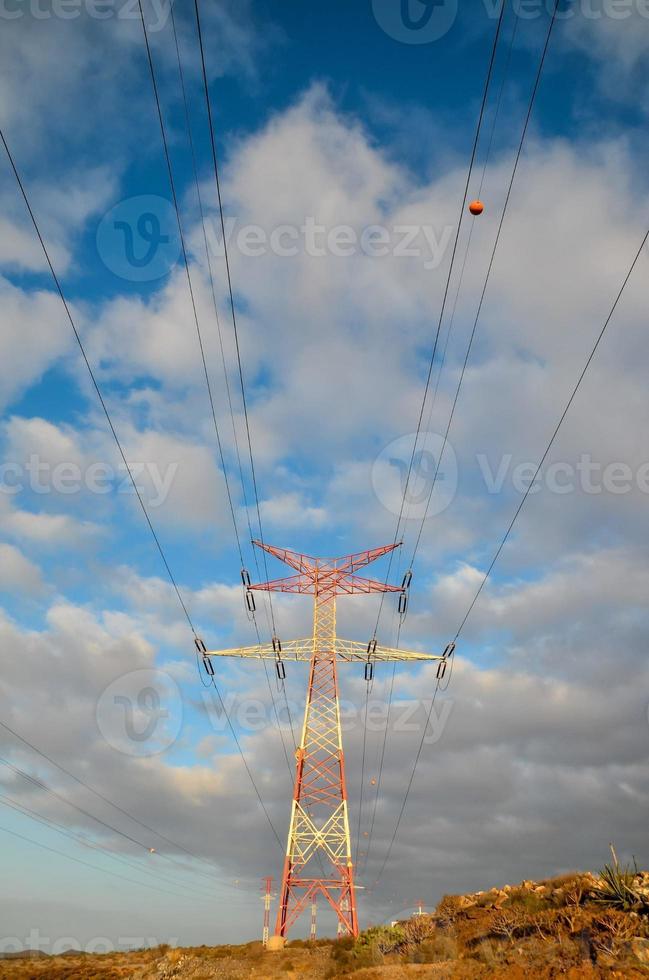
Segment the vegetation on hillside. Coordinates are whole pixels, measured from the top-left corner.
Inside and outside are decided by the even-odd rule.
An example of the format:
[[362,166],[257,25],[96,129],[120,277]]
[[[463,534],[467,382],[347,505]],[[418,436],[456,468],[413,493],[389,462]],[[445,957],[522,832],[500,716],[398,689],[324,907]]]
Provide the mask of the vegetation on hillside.
[[0,980],[213,980],[274,980],[280,978],[327,980],[353,975],[355,980],[409,977],[457,980],[552,978],[606,977],[612,980],[649,978],[649,873],[619,866],[615,861],[598,876],[577,873],[536,883],[531,881],[470,895],[445,895],[434,913],[368,929],[356,940],[292,942],[280,953],[266,953],[260,943],[209,948],[171,949],[164,947],[132,953],[0,960]]

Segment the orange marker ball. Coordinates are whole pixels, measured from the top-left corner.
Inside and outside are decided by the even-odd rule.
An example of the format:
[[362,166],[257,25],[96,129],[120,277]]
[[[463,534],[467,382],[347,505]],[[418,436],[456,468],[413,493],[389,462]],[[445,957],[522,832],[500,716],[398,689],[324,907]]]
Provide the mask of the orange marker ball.
[[472,215],[477,216],[483,213],[484,209],[483,203],[479,200],[474,200],[469,206],[469,210]]

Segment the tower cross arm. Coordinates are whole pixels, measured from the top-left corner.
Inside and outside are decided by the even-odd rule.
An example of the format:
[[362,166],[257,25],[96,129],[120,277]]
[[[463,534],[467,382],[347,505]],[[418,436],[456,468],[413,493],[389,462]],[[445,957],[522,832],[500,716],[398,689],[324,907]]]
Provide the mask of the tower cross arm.
[[282,659],[309,662],[313,653],[313,637],[282,642],[280,651],[272,643],[251,645],[219,650],[210,650],[204,655],[209,658],[218,657],[225,657],[243,659],[277,660],[279,655]]
[[367,643],[351,640],[336,638],[336,652],[338,660],[344,662],[367,662],[368,658],[375,662],[392,662],[415,663],[437,662],[443,659],[442,655],[425,653],[417,651],[410,651],[378,645],[369,654]]
[[[370,654],[373,662],[402,662],[406,663],[427,662],[435,662],[443,659],[441,655],[423,653],[416,651],[409,651],[377,645],[376,650]],[[278,659],[278,650],[270,643],[238,647],[228,649],[208,651],[204,656],[211,657],[225,657],[241,659],[253,659],[274,660]],[[342,663],[351,663],[366,662],[369,658],[366,642],[336,638],[334,645],[337,660]],[[300,662],[310,662],[314,651],[314,640],[312,636],[304,638],[286,641],[282,641],[280,657],[285,660],[292,660]]]
[[339,594],[366,594],[378,592],[379,593],[401,593],[402,589],[398,586],[394,586],[380,581],[352,574],[348,574],[340,578],[336,583],[336,589]]
[[251,591],[274,592],[279,592],[295,594],[314,594],[314,586],[312,577],[305,574],[298,574],[252,585],[249,587]]

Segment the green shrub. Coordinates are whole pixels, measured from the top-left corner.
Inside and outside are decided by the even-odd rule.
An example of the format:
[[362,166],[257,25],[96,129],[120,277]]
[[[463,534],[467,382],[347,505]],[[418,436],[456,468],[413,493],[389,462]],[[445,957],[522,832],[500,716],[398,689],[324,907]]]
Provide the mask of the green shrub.
[[395,952],[404,946],[406,942],[406,935],[404,929],[399,925],[394,926],[380,926],[369,929],[362,933],[359,937],[356,944],[357,950],[362,951],[368,948],[375,950],[382,955],[389,953]]

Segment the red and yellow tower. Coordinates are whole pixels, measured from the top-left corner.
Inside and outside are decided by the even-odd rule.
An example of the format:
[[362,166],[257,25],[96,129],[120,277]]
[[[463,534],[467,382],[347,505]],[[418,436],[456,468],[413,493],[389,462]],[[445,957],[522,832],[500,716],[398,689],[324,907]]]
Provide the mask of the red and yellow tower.
[[309,680],[300,742],[296,752],[296,770],[275,934],[283,939],[304,910],[322,895],[336,913],[340,933],[356,936],[359,932],[355,889],[338,690],[338,663],[353,662],[366,663],[366,678],[376,662],[397,661],[408,662],[441,660],[436,656],[381,647],[374,639],[368,644],[338,638],[336,628],[336,604],[338,596],[382,592],[399,592],[403,589],[357,575],[358,571],[399,546],[386,546],[327,561],[254,541],[254,543],[295,570],[291,576],[250,586],[247,590],[313,595],[313,636],[282,643],[275,637],[270,644],[205,653],[205,657],[224,656],[273,659],[282,677],[284,660],[309,661]]

